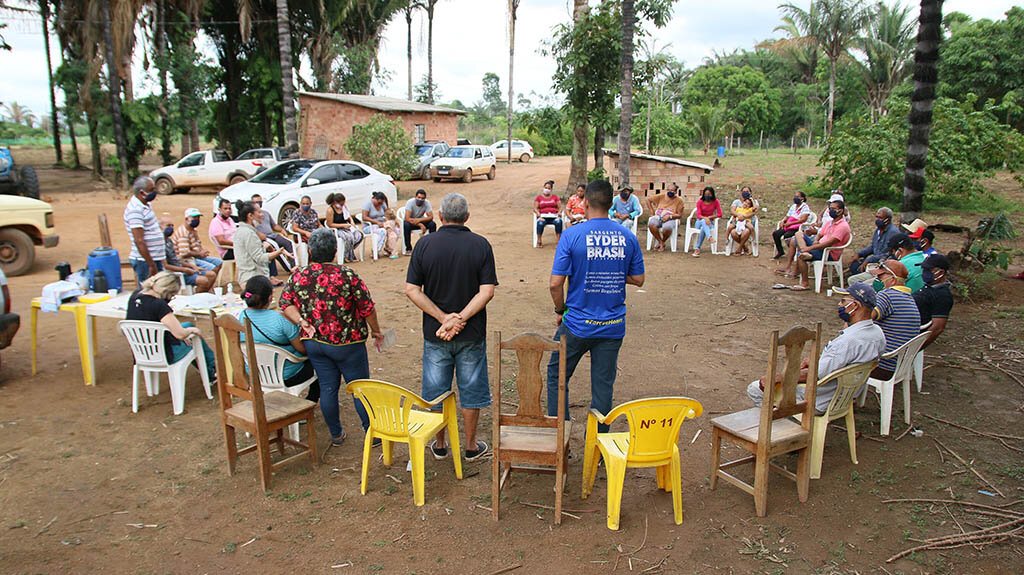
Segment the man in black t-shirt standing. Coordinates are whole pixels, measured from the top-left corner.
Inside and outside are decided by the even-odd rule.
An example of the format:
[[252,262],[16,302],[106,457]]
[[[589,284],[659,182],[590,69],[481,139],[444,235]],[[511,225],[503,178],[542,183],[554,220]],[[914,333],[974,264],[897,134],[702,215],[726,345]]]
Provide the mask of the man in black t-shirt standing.
[[[475,460],[487,453],[488,445],[475,439],[480,409],[490,406],[491,400],[488,378],[486,348],[486,305],[493,297],[497,282],[493,252],[488,241],[464,225],[469,217],[468,202],[462,194],[450,193],[442,199],[440,210],[441,228],[421,239],[415,246],[409,263],[405,293],[423,312],[423,357],[422,396],[430,402],[451,389],[452,379],[456,379],[466,441],[466,460]],[[445,433],[443,428],[429,447],[435,458],[442,459],[449,456]],[[451,438],[454,447],[458,449],[457,438]]]
[[922,273],[921,277],[925,284],[923,288],[914,293],[913,296],[921,316],[921,326],[930,325],[927,329],[931,332],[925,343],[924,348],[928,347],[945,329],[954,301],[947,275],[950,265],[949,260],[943,254],[933,254],[926,257],[921,266]]

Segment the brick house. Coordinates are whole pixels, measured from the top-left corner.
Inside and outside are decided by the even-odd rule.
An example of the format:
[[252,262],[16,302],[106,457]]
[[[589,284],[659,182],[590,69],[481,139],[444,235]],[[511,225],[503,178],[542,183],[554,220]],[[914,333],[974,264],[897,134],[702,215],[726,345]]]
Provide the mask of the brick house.
[[[673,182],[680,186],[685,206],[692,207],[700,197],[701,191],[708,181],[708,177],[713,170],[712,166],[674,158],[630,152],[630,180],[636,194],[646,196],[661,193]],[[604,169],[616,191],[619,185],[618,173],[619,153],[615,150],[605,149]]]
[[456,109],[388,97],[364,95],[299,92],[298,99],[301,112],[300,141],[300,157],[320,159],[346,159],[344,144],[354,130],[354,126],[365,123],[374,115],[380,114],[400,119],[415,142],[430,140],[443,140],[452,146],[456,145],[458,117],[466,113]]

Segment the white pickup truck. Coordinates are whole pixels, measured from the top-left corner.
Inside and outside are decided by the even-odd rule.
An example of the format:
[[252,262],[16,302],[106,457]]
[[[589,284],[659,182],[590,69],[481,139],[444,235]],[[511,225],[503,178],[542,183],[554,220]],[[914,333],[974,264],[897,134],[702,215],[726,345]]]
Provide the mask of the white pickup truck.
[[225,150],[210,150],[191,153],[172,165],[159,168],[150,172],[149,176],[154,179],[158,193],[168,194],[174,191],[186,191],[193,187],[225,186],[235,184],[247,180],[263,169],[272,166],[277,160],[275,149],[267,149],[272,151],[269,157],[252,153],[260,150],[249,150],[233,161]]

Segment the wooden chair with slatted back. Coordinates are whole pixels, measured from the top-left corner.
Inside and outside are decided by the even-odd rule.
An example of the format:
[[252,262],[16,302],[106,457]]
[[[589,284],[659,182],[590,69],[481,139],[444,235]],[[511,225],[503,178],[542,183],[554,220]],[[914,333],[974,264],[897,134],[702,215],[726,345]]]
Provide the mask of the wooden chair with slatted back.
[[[492,513],[495,520],[499,518],[500,492],[512,471],[555,474],[555,523],[560,525],[562,498],[568,466],[568,445],[572,423],[566,420],[566,349],[564,339],[557,342],[533,333],[523,333],[503,342],[500,330],[495,335],[495,371],[493,401]],[[516,414],[501,413],[502,350],[514,350],[517,356],[519,367],[516,378],[519,401]],[[544,352],[559,352],[557,417],[547,416],[541,402],[542,395],[546,396],[546,381],[541,371]]]
[[[799,502],[807,501],[809,486],[809,466],[811,446],[811,423],[814,417],[817,365],[821,350],[821,323],[813,331],[801,326],[795,326],[780,337],[777,330],[771,333],[769,362],[765,382],[775,382],[779,345],[785,348],[784,368],[779,385],[765,385],[762,405],[713,419],[711,489],[715,489],[719,477],[754,496],[757,516],[765,517],[767,505],[768,471],[774,470],[796,482]],[[723,440],[747,450],[752,455],[724,463],[719,459]],[[804,401],[796,401],[805,345],[810,342],[811,346]],[[797,473],[793,473],[771,462],[772,457],[798,451]],[[750,485],[725,470],[748,463],[754,463],[754,484]],[[791,417],[800,414],[801,422],[797,422]]]
[[[314,466],[318,463],[314,421],[316,403],[279,391],[263,392],[258,369],[247,374],[244,364],[240,335],[244,333],[248,357],[256,357],[251,325],[247,317],[244,327],[235,317],[228,314],[218,315],[212,311],[220,406],[230,475],[234,474],[236,461],[239,455],[257,451],[263,490],[269,491],[273,470],[307,456]],[[288,426],[301,421],[306,421],[306,444],[285,436],[284,431]],[[275,462],[271,459],[270,444],[272,440],[283,457],[286,444],[299,448],[299,452]],[[246,432],[253,436],[255,444],[238,450],[235,430]],[[228,376],[229,364],[233,378]]]

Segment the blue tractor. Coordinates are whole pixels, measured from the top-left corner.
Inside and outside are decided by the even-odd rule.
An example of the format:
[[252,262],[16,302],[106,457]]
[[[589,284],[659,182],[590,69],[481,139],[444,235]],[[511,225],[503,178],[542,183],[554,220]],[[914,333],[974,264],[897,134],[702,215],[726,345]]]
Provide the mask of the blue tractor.
[[0,147],[0,194],[10,194],[24,196],[35,199],[39,199],[39,186],[37,174],[32,166],[16,166],[9,147]]

